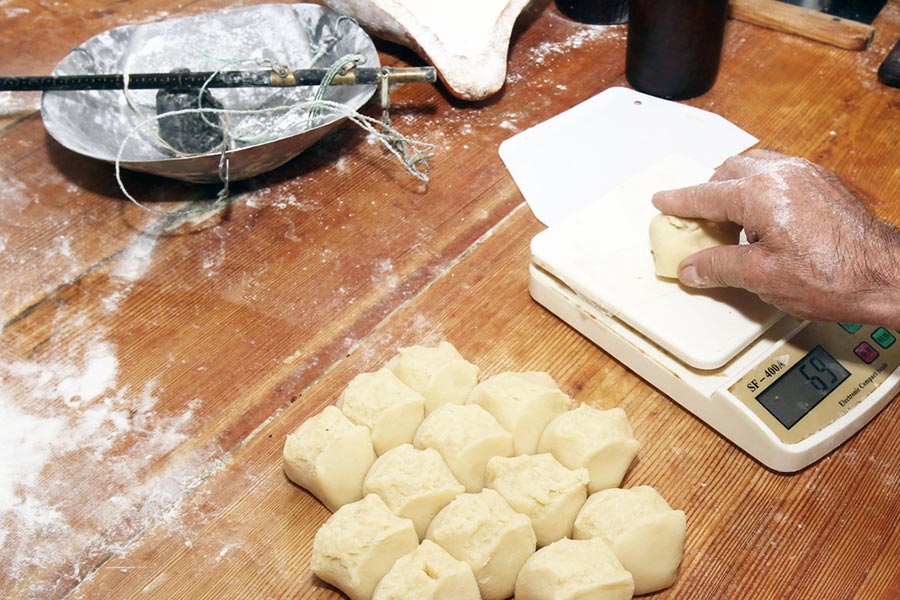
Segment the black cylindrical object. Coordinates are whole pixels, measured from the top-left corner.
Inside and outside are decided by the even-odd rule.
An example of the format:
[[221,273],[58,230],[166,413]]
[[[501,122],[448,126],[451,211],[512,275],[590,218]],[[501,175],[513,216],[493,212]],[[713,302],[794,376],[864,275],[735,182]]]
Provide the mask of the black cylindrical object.
[[628,17],[628,0],[556,0],[556,4],[560,12],[572,19],[583,23],[604,25],[624,23]]
[[711,89],[718,72],[729,0],[630,0],[626,56],[626,79],[636,90],[667,99],[685,99],[700,95]]

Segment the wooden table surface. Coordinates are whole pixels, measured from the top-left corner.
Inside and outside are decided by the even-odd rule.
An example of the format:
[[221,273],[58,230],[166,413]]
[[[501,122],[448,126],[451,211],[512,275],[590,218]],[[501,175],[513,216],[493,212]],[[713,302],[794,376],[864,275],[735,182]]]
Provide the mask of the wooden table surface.
[[[411,178],[361,131],[347,125],[283,168],[234,186],[232,205],[203,219],[164,219],[127,203],[116,186],[112,166],[70,152],[51,139],[42,127],[38,94],[0,93],[0,307],[3,325],[0,357],[0,598],[340,598],[308,570],[312,536],[329,512],[281,473],[281,451],[285,434],[336,398],[353,375],[379,368],[402,346],[449,340],[487,376],[506,370],[547,370],[576,401],[625,408],[643,448],[624,485],[651,484],[689,517],[687,545],[678,581],[658,598],[899,598],[900,586],[900,403],[894,402],[840,449],[800,473],[785,476],[766,469],[531,300],[527,290],[528,241],[541,229],[497,154],[499,142],[612,86],[624,85],[625,26],[592,27],[570,22],[545,0],[522,13],[511,42],[505,90],[484,103],[454,100],[441,85],[408,85],[393,94],[395,123],[403,133],[436,145],[427,189]],[[735,21],[728,23],[721,72],[714,89],[688,103],[718,113],[761,139],[761,146],[807,157],[837,172],[880,217],[900,225],[900,91],[877,83],[876,69],[900,34],[900,1],[890,0],[875,23],[876,37],[865,52],[843,50]],[[17,0],[0,5],[0,70],[9,75],[47,73],[73,47],[107,28],[227,8],[227,2]],[[128,173],[129,190],[164,210],[217,190]],[[383,64],[422,64],[407,49],[378,42]]]

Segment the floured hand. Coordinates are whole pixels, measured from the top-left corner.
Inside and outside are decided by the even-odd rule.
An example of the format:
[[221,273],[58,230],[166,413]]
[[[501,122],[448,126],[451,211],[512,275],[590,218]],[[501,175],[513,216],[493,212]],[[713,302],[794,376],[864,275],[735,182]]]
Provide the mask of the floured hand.
[[746,288],[772,304],[796,316],[811,319],[878,324],[900,329],[900,231],[878,220],[849,192],[836,175],[806,160],[769,151],[757,150],[726,160],[708,183],[683,189],[658,192],[652,202],[663,213],[685,217],[734,222],[742,226],[750,244],[724,246],[700,251],[684,260],[679,267],[679,279],[686,285],[703,288],[728,286]]

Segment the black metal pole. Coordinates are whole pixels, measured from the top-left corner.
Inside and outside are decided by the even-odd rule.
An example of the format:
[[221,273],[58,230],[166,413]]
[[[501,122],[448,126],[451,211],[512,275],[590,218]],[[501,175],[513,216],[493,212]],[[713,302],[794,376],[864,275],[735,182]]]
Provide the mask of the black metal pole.
[[[284,76],[271,70],[253,71],[187,72],[125,74],[101,74],[45,76],[0,77],[0,91],[69,91],[92,90],[123,90],[127,85],[128,89],[198,89],[205,84],[210,88],[262,87],[289,87],[318,85],[327,73],[327,69],[301,69],[287,72]],[[436,82],[436,70],[432,67],[388,68],[367,68],[357,67],[335,77],[331,85],[366,85],[378,83],[383,72],[387,74],[393,83]]]

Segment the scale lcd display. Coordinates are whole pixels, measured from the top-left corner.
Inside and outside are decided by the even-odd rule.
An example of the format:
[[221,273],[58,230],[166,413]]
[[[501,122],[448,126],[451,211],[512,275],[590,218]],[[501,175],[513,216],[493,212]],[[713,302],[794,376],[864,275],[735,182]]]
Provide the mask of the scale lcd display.
[[845,380],[850,376],[850,372],[820,346],[817,346],[755,398],[788,430],[792,427]]

